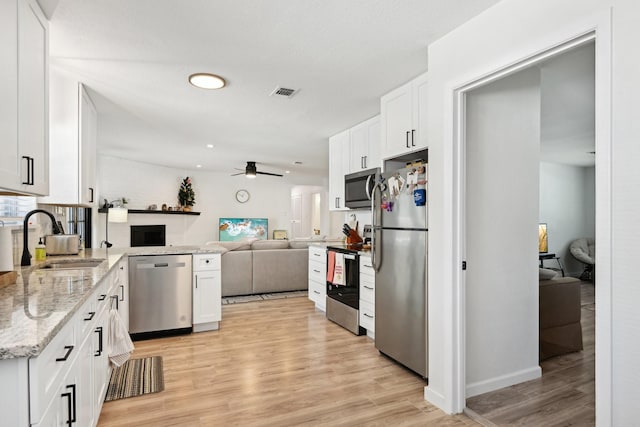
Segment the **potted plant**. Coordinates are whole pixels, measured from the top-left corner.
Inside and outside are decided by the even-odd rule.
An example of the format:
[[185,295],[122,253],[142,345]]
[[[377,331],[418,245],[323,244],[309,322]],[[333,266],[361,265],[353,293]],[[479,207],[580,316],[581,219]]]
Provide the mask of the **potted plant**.
[[191,179],[187,176],[182,182],[179,190],[178,197],[180,205],[183,206],[183,211],[190,212],[192,209],[192,207],[195,203],[195,193],[192,187]]

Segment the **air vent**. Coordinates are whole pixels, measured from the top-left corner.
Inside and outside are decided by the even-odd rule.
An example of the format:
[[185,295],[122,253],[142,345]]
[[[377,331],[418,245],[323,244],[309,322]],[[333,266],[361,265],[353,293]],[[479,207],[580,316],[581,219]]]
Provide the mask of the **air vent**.
[[273,96],[275,95],[290,98],[298,91],[295,89],[293,89],[281,87],[276,87],[269,96]]

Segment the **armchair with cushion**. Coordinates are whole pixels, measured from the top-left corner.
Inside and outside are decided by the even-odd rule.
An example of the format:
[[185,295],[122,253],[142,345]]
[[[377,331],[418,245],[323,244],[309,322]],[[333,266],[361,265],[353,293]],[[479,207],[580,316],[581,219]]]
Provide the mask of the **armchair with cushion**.
[[569,250],[572,256],[579,261],[586,265],[580,279],[584,280],[593,280],[595,271],[595,240],[591,238],[580,238],[573,241],[570,245]]

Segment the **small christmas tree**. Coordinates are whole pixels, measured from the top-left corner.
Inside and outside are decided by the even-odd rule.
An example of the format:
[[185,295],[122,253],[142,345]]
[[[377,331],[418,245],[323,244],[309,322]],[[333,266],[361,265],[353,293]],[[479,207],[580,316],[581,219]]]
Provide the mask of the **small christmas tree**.
[[195,203],[195,195],[190,178],[186,177],[182,182],[179,191],[178,195],[179,203],[183,206],[187,206],[192,207]]

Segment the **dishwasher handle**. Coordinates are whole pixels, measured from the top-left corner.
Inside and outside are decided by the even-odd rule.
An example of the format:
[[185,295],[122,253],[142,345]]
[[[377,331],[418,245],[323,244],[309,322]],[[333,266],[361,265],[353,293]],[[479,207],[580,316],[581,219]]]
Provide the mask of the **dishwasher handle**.
[[145,263],[137,264],[136,267],[138,269],[143,269],[164,268],[182,268],[186,267],[186,263],[184,262],[177,262],[173,263],[165,262],[162,262],[158,263]]

